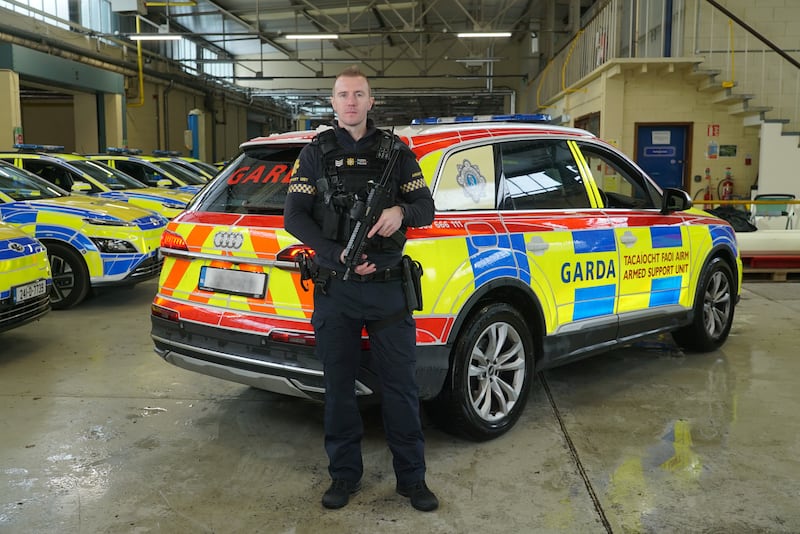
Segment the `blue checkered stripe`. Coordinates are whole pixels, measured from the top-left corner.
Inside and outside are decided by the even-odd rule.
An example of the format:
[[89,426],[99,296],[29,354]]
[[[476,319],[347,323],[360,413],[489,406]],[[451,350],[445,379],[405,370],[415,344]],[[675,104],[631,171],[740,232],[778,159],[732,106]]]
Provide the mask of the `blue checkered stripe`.
[[[530,285],[531,276],[523,234],[471,236],[467,238],[470,261],[475,278],[475,288],[493,279],[500,277],[515,277]],[[617,271],[608,276],[608,282],[588,287],[578,287],[574,289],[574,301],[573,320],[578,320],[614,314],[619,280]],[[585,266],[591,264],[597,268],[597,262],[590,257],[599,253],[618,252],[614,229],[594,230],[575,230],[571,235],[577,265]],[[679,303],[683,275],[650,278],[650,295],[648,307],[655,307]],[[683,250],[683,238],[680,227],[666,226],[649,228],[652,250],[657,251],[672,249],[676,251]],[[711,230],[716,240],[735,240],[725,225]],[[575,285],[575,281],[561,281]],[[619,258],[615,256],[616,263]]]
[[[679,303],[682,279],[682,275],[653,278],[651,280],[649,307],[654,307],[675,304]],[[683,246],[683,239],[680,227],[652,227],[650,230],[652,246],[655,251],[669,249],[681,250]]]
[[147,193],[140,193],[133,191],[122,192],[116,191],[109,191],[107,192],[102,192],[95,195],[101,198],[120,201],[129,202],[131,198],[137,198],[151,201],[158,202],[167,207],[179,209],[183,209],[186,207],[186,203],[180,200]]
[[[12,260],[31,255],[43,251],[44,247],[40,242],[31,237],[21,236],[2,241],[0,241],[0,260]],[[11,243],[15,243],[23,247],[23,251],[18,251],[11,248]]]
[[738,248],[734,230],[731,226],[725,225],[710,225],[709,229],[712,239],[713,246],[724,245],[732,249],[734,253],[738,256]]
[[517,234],[496,234],[471,236],[467,237],[467,246],[476,288],[495,278],[506,277],[515,277],[530,285],[531,277],[523,233]]
[[[575,289],[574,302],[573,320],[577,320],[613,314],[615,310],[617,284],[616,277],[610,279],[611,283],[588,287]],[[610,229],[605,230],[585,230],[572,232],[573,245],[576,258],[576,264],[586,264],[578,258],[582,256],[606,252],[613,252],[617,251],[614,230]]]

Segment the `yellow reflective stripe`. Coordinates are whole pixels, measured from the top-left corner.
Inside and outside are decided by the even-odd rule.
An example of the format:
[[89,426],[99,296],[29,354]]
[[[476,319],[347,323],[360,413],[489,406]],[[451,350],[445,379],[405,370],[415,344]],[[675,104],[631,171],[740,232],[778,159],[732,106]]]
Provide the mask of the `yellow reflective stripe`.
[[592,207],[603,207],[602,197],[601,196],[593,175],[589,166],[576,143],[570,139],[567,143],[578,165],[588,189],[590,197],[590,202],[592,203]]

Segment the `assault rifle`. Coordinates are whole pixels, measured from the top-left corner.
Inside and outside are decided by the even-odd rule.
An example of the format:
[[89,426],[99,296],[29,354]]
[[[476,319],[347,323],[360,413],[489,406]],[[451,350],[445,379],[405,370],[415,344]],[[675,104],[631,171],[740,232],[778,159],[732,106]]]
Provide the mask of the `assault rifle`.
[[[343,275],[344,280],[348,279],[353,268],[362,262],[362,257],[368,241],[367,234],[377,221],[383,210],[392,199],[391,176],[400,152],[400,148],[395,146],[397,142],[392,132],[391,137],[392,141],[389,145],[388,161],[378,182],[370,181],[366,200],[357,200],[351,210],[351,219],[356,221],[344,252],[345,271]],[[390,237],[402,246],[405,242],[405,236],[399,230]],[[386,154],[381,152],[384,148],[382,144],[378,154],[379,158],[386,159]]]

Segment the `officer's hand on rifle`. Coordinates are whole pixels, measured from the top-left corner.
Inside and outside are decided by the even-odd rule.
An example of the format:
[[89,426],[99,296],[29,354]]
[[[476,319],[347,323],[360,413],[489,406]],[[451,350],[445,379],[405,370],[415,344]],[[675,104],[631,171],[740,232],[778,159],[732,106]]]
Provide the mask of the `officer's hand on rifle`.
[[[366,261],[367,255],[363,253],[362,257],[363,262],[353,267],[353,272],[356,274],[361,276],[373,273],[376,271],[376,267],[374,263],[370,263]],[[341,263],[345,264],[345,251],[343,250],[339,258]]]
[[377,234],[384,237],[391,237],[401,226],[403,221],[404,215],[403,209],[399,206],[393,206],[382,211],[380,216],[374,225],[369,231],[368,236],[370,238]]

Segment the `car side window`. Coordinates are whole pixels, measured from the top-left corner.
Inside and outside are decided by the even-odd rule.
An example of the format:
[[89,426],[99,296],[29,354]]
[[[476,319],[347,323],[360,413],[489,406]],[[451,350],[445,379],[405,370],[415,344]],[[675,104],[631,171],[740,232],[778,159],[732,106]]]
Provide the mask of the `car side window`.
[[498,195],[498,208],[505,210],[555,209],[586,208],[591,207],[590,199],[578,167],[565,140],[526,140],[520,141],[505,142],[498,145],[502,167]]
[[62,168],[44,161],[36,160],[23,160],[23,167],[30,172],[67,191],[70,191],[74,181],[69,172]]
[[116,160],[116,168],[142,182],[149,186],[154,187],[157,185],[158,178],[154,178],[152,175],[153,173],[141,166],[137,165],[137,164],[122,160]]
[[484,145],[458,151],[448,156],[444,164],[434,191],[434,201],[438,211],[461,211],[495,209],[495,197],[496,169],[493,145]]
[[622,158],[603,147],[587,143],[578,143],[603,198],[604,206],[611,208],[620,208],[639,209],[654,208],[660,204],[660,195],[655,187],[637,170]]

